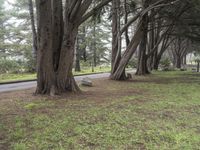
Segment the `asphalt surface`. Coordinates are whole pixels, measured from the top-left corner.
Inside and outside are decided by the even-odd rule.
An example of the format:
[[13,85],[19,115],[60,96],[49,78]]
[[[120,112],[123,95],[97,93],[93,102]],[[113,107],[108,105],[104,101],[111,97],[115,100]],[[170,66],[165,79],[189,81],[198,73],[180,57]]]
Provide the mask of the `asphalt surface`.
[[[0,85],[0,93],[5,92],[15,91],[18,90],[23,90],[32,88],[36,87],[36,81],[32,81],[30,82],[24,82],[18,83],[8,84]],[[81,81],[83,78],[88,77],[92,79],[104,78],[109,77],[110,73],[103,73],[101,74],[86,75],[80,76],[75,76],[75,80],[77,81]]]

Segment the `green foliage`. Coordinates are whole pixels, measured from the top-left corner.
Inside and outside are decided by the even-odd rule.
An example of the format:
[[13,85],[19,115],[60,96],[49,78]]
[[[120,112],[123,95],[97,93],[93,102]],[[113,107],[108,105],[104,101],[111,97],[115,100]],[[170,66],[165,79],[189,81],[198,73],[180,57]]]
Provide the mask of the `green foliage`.
[[16,74],[15,72],[14,74],[8,73],[10,74],[7,73],[5,74],[0,74],[0,82],[5,82],[14,81],[25,80],[36,79],[36,74],[35,73],[29,74],[31,73],[20,73]]
[[19,63],[20,62],[14,61],[16,60],[1,59],[0,60],[0,71],[1,75],[3,73],[16,73],[20,72],[22,68]]
[[164,71],[170,71],[170,68],[171,62],[169,58],[165,58],[161,60],[160,63],[161,69]]
[[[81,31],[79,31],[79,36],[82,38],[84,38],[84,40],[82,39],[83,40],[79,42],[79,47],[81,48],[86,47],[87,58],[87,62],[90,66],[92,62],[93,63],[95,55],[96,57],[97,65],[108,64],[109,64],[110,60],[110,56],[108,55],[110,51],[109,52],[108,45],[109,45],[111,41],[109,40],[111,35],[109,30],[111,30],[109,22],[106,22],[105,18],[102,18],[101,23],[101,24],[94,20],[89,21],[85,22],[82,26],[85,26],[86,31],[85,32],[85,36],[81,37],[81,35],[84,33]],[[79,53],[82,54],[82,52]]]
[[200,58],[196,58],[195,61],[196,62],[200,62]]
[[138,62],[136,58],[132,58],[129,62],[127,66],[131,68],[137,68],[137,66]]
[[9,74],[12,73],[10,74],[14,73],[19,74],[17,73],[22,73],[26,72],[33,73],[33,69],[34,63],[32,62],[35,62],[31,59],[30,59],[27,61],[16,60],[4,59],[0,59],[0,74],[9,73]]
[[[33,58],[32,59],[31,52],[31,46],[32,42],[31,37],[32,39],[31,32],[30,19],[29,15],[28,6],[27,0],[16,0],[15,2],[9,3],[10,7],[6,9],[4,4],[7,1],[3,1],[0,5],[0,53],[0,57],[4,58],[5,59],[10,59],[20,61],[19,65],[23,65],[23,70],[31,71]],[[17,70],[18,69],[22,69],[17,67],[16,66],[16,72],[21,72],[21,70]],[[7,68],[3,69],[7,71]],[[13,64],[14,65],[17,63]]]
[[35,103],[30,103],[24,106],[24,108],[28,110],[31,110],[38,107],[39,105]]
[[24,56],[26,60],[25,62],[24,60],[24,68],[26,71],[27,72],[31,73],[35,73],[36,64],[35,59],[34,57],[33,59],[32,50],[31,52],[31,48],[29,45],[29,49],[26,50],[24,54]]

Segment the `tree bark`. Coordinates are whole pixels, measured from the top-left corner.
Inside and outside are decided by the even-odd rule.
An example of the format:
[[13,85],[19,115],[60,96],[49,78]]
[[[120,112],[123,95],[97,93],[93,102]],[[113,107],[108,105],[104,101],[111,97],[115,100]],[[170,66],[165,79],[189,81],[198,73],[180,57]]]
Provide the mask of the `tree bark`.
[[85,41],[86,35],[86,27],[84,26],[83,25],[82,30],[81,40],[84,45],[82,48],[82,54],[84,62],[88,61],[87,60],[87,56],[86,47],[86,39]]
[[53,36],[51,30],[52,32],[52,17],[51,13],[47,13],[47,12],[51,12],[51,0],[42,1],[38,0],[36,2],[38,13],[38,40],[37,67],[37,85],[36,94],[44,94],[49,93],[49,94],[53,92],[54,94],[55,86],[55,77],[53,65],[53,57],[52,42]]
[[[37,78],[38,76],[36,94],[48,94],[53,95],[58,94],[69,91],[80,91],[76,83],[72,74],[72,68],[73,64],[74,52],[75,40],[77,35],[78,27],[73,24],[68,17],[70,15],[65,15],[64,29],[64,34],[63,36],[62,7],[62,0],[54,1],[52,4],[51,0],[41,1],[42,0],[37,0],[38,22],[38,43],[39,47],[38,54],[38,65]],[[65,11],[68,13],[70,11]],[[46,13],[51,12],[53,13]]]
[[64,28],[63,15],[62,0],[57,0],[55,1],[56,0],[52,1],[52,25],[53,31],[52,29],[53,35],[53,43],[52,47],[53,49],[53,57],[54,71],[57,72],[59,63],[61,47],[62,45],[63,36]]
[[119,44],[118,41],[118,27],[119,29],[118,24],[118,13],[117,9],[119,1],[117,0],[112,0],[112,51],[111,66],[111,73],[112,75],[115,71],[119,61],[120,61],[120,59],[119,55],[117,56],[119,50],[118,47],[119,47],[118,44]]
[[183,58],[183,64],[186,65],[187,65],[187,54],[185,54]]
[[[121,58],[121,34],[120,29],[121,31],[120,18],[120,0],[113,0],[112,3],[112,52],[111,69],[111,74],[110,78],[113,79],[112,76],[115,72],[117,68],[119,65]],[[121,75],[120,74],[119,80],[125,80],[126,78],[125,72],[125,68],[124,68]]]
[[179,37],[175,40],[174,41],[172,45],[172,46],[173,62],[175,66],[175,67],[180,69],[182,67],[183,63],[184,57],[187,53],[188,47],[189,45],[187,40],[184,40]]
[[[151,10],[150,13],[149,18],[149,22],[150,26],[149,24],[151,30],[150,30],[148,35],[149,39],[148,53],[149,51],[149,54],[154,47],[155,47],[156,43],[155,32],[155,28],[154,30],[155,26],[154,11],[155,10]],[[148,61],[148,67],[151,71],[153,68],[153,64],[156,58],[158,49],[157,47],[155,51],[149,58]]]
[[182,58],[178,55],[176,58],[176,68],[180,69],[182,65]]
[[[127,24],[128,22],[128,15],[127,4],[127,0],[124,0],[124,9],[125,13],[124,18],[124,24]],[[127,48],[130,42],[128,31],[128,28],[126,28],[125,33],[126,46]]]
[[197,72],[199,72],[200,70],[200,61],[198,61],[197,64]]
[[[136,75],[143,75],[151,73],[148,70],[148,66],[147,62],[148,58],[146,53],[147,49],[147,44],[148,24],[149,23],[148,20],[148,14],[145,14],[142,18],[141,22],[142,26],[141,24],[143,32],[142,35],[142,40],[140,44],[139,51],[138,67],[137,68]],[[143,2],[144,8],[144,9],[148,6],[147,3],[147,1],[146,0]]]
[[98,4],[95,8],[88,12],[87,12],[93,0],[77,0],[70,0],[72,1],[67,0],[65,4],[64,16],[63,18],[62,4],[62,0],[58,0],[54,1],[50,0],[36,0],[38,26],[38,44],[37,42],[38,49],[37,56],[38,54],[37,67],[37,85],[36,94],[48,94],[52,95],[64,93],[70,91],[76,92],[80,90],[75,81],[72,72],[73,63],[74,61],[75,43],[78,31],[78,27],[87,19],[92,16],[96,12],[93,10],[98,10],[110,2],[112,0],[104,0]]
[[80,35],[78,35],[76,41],[76,52],[75,65],[75,72],[80,72],[81,71],[80,62],[80,52],[81,54],[80,50],[81,52],[80,46],[80,42],[79,44],[80,39]]
[[141,41],[143,33],[141,24],[139,21],[137,29],[134,35],[129,44],[129,45],[122,56],[122,59],[120,61],[118,66],[117,67],[116,71],[111,75],[111,79],[116,80],[120,80],[120,79],[124,72],[124,70],[129,61],[133,55],[135,51],[136,51],[138,46]]
[[140,44],[139,53],[138,65],[136,73],[136,75],[143,75],[151,73],[149,72],[148,69],[147,59],[146,50],[147,34],[144,32],[146,31],[144,31],[142,40]]
[[32,55],[34,64],[33,68],[32,68],[34,72],[36,71],[36,67],[37,55],[37,34],[35,24],[34,12],[33,5],[33,1],[31,0],[29,0],[29,11],[31,22],[32,36]]
[[92,46],[93,54],[93,64],[95,68],[97,65],[97,56],[96,43],[96,20],[93,20],[93,30],[92,28],[93,36]]
[[67,91],[71,91],[75,92],[80,91],[74,79],[72,72],[73,64],[74,60],[75,44],[77,34],[78,30],[78,27],[74,26],[73,23],[69,22],[65,22],[65,29],[68,29],[64,31],[64,33],[63,42],[60,55],[59,65],[57,73],[57,86],[60,92],[62,93]]

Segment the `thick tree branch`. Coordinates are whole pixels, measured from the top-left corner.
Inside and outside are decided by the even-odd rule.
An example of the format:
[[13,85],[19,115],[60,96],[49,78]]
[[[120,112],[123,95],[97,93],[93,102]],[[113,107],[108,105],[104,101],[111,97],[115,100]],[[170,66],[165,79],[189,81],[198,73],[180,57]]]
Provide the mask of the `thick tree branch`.
[[94,15],[96,11],[100,9],[106,5],[113,0],[105,0],[99,4],[94,8],[83,16],[79,22],[79,24],[81,24],[87,20],[89,18]]
[[121,30],[121,34],[123,34],[130,25],[138,19],[138,18],[143,16],[151,10],[157,8],[168,6],[173,5],[181,0],[175,0],[175,1],[162,4],[161,2],[163,2],[163,0],[159,0],[161,1],[156,2],[153,4],[152,4],[147,8],[141,11],[135,16],[128,21],[128,23],[124,25],[124,26]]

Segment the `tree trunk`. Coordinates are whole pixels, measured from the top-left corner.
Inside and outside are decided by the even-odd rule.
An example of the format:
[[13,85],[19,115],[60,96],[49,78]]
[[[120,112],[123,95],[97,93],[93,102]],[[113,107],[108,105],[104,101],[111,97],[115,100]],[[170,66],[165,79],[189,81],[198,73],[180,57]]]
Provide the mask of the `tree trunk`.
[[143,32],[142,29],[141,23],[139,21],[138,26],[136,32],[130,42],[129,45],[123,55],[121,60],[120,61],[118,66],[117,67],[116,71],[111,75],[111,79],[116,80],[120,80],[120,79],[123,74],[125,68],[131,58],[136,50],[137,50],[137,48],[141,40]]
[[92,10],[87,12],[93,0],[77,1],[66,1],[65,6],[64,16],[63,18],[62,4],[62,0],[58,0],[54,1],[50,0],[36,0],[37,11],[38,25],[38,44],[37,77],[37,85],[36,94],[48,94],[53,95],[63,93],[69,91],[75,92],[80,90],[75,81],[72,73],[72,69],[74,60],[75,43],[78,31],[78,27],[86,20],[94,14],[96,10],[100,9],[112,0],[105,0],[100,3]]
[[197,64],[197,72],[199,72],[200,70],[200,61],[198,61]]
[[97,57],[96,44],[96,20],[94,20],[93,27],[92,31],[93,29],[92,33],[93,31],[93,39],[92,43],[93,57],[93,64],[95,68],[97,65]]
[[82,54],[84,62],[88,61],[87,60],[87,56],[86,47],[86,39],[85,41],[86,35],[86,28],[83,24],[83,27],[80,29],[82,29],[81,40],[84,46],[82,48]]
[[49,94],[55,91],[55,77],[53,65],[53,57],[52,42],[53,36],[51,30],[52,32],[52,17],[51,13],[47,13],[47,12],[51,12],[51,0],[48,0],[44,2],[36,1],[37,2],[38,18],[38,44],[37,63],[37,85],[36,94],[44,94],[48,93]]
[[52,1],[52,5],[53,9],[52,14],[52,21],[53,31],[52,29],[53,35],[53,46],[52,44],[53,52],[53,57],[54,71],[57,72],[60,58],[60,53],[62,45],[63,36],[64,28],[63,16],[62,1],[60,0],[55,0],[57,1]]
[[[127,0],[124,0],[124,9],[125,13],[124,20],[124,24],[127,24],[128,22],[128,15],[127,4]],[[128,27],[125,31],[125,38],[126,42],[126,46],[127,48],[130,42],[128,31]]]
[[77,52],[76,54],[76,58],[75,65],[75,72],[80,72],[81,71],[80,62],[80,56]]
[[154,61],[154,62],[153,66],[154,70],[158,70],[161,59],[165,51],[168,46],[167,45],[163,45],[161,48],[160,52],[158,53]]
[[36,71],[36,67],[37,53],[37,34],[35,26],[35,22],[34,13],[33,4],[32,0],[29,0],[29,11],[31,22],[32,36],[32,54],[34,65],[32,69],[34,73]]
[[143,39],[140,44],[139,57],[138,61],[138,65],[136,73],[136,75],[145,75],[150,73],[148,70],[147,58],[146,51],[146,41],[147,39],[146,34],[143,34],[143,38],[141,39]]
[[64,28],[68,29],[64,31],[64,35],[63,42],[61,50],[60,57],[59,65],[57,73],[57,86],[59,90],[59,92],[73,91],[74,92],[80,91],[74,79],[72,72],[73,65],[74,59],[75,43],[78,30],[78,27],[76,27],[72,24],[74,23],[65,23],[66,26],[68,26]]
[[167,47],[168,46],[164,44],[164,43],[163,41],[160,52],[155,54],[154,58],[153,67],[154,70],[158,70],[160,62],[164,52],[165,52],[165,51]]
[[[62,0],[55,1],[51,4],[51,0],[41,1],[37,0],[38,20],[38,49],[39,47],[38,54],[38,58],[37,62],[38,66],[37,77],[38,77],[37,84],[36,94],[48,94],[53,95],[63,93],[69,91],[80,91],[74,79],[72,72],[74,53],[74,49],[76,37],[77,36],[78,26],[76,26],[71,22],[69,18],[65,18],[64,26],[65,28],[63,37],[62,33],[62,25],[63,27],[62,20]],[[51,14],[46,12],[53,12]],[[66,17],[70,17],[67,14]],[[53,11],[52,10],[53,7]]]
[[182,65],[182,58],[179,56],[177,56],[176,59],[176,68],[180,69]]
[[[147,54],[146,56],[147,44],[147,38],[148,30],[147,32],[148,28],[148,16],[146,13],[142,18],[142,28],[143,32],[142,36],[142,40],[140,44],[139,50],[139,54],[138,65],[136,73],[136,75],[142,75],[149,74],[147,61],[148,59]],[[143,3],[145,3],[144,6],[145,7],[146,2]]]
[[75,66],[75,72],[80,72],[81,71],[80,62],[80,50],[81,52],[80,46],[80,42],[79,44],[80,38],[79,39],[80,35],[78,35],[76,41],[76,53]]
[[[150,53],[156,45],[157,40],[156,42],[155,37],[155,28],[154,30],[155,26],[154,11],[155,10],[151,10],[150,13],[149,17],[150,31],[148,33],[149,40],[148,53]],[[153,64],[155,60],[157,55],[157,50],[159,49],[156,49],[154,53],[149,57],[148,62],[148,66],[149,70],[152,70],[153,68]]]
[[146,55],[142,55],[145,53],[141,52],[141,55],[139,59],[138,69],[137,67],[136,75],[145,75],[150,73],[148,70],[147,62],[147,58]]
[[[120,5],[120,0],[113,0],[112,3],[112,34],[112,52],[111,69],[111,74],[110,78],[113,79],[112,76],[115,72],[117,68],[119,65],[121,58],[121,35],[120,28],[121,30],[120,19],[120,9],[119,11]],[[126,78],[125,71],[125,67],[122,72],[122,73],[118,79],[119,80],[125,80]]]
[[153,68],[154,70],[158,70],[160,62],[160,60],[162,59],[158,58],[154,61]]
[[188,54],[184,55],[183,62],[184,65],[187,65],[187,55]]
[[117,8],[118,4],[118,0],[112,0],[112,51],[111,66],[111,73],[112,75],[115,71],[119,61],[120,61],[120,59],[118,55],[117,57],[118,52],[119,48],[118,50],[118,37],[117,39],[118,33],[118,10],[117,12],[118,6]]

